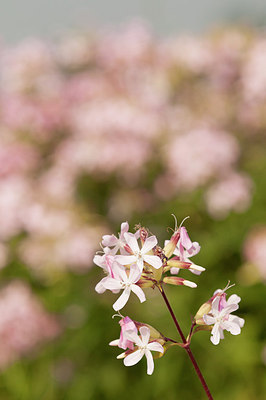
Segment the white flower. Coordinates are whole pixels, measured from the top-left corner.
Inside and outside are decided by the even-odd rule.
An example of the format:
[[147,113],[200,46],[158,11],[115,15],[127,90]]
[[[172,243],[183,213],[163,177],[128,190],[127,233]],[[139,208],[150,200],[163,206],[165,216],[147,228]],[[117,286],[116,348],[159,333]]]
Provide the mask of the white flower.
[[96,286],[96,292],[98,287],[101,291],[98,293],[102,293],[102,288],[107,289],[113,291],[118,291],[123,290],[123,292],[117,300],[113,305],[114,310],[117,311],[123,308],[127,302],[129,298],[131,291],[135,293],[141,302],[144,302],[146,299],[145,295],[142,289],[136,284],[140,278],[141,272],[136,264],[131,265],[130,270],[128,275],[126,270],[123,266],[118,264],[119,263],[114,262],[112,266],[112,270],[113,276],[109,276],[102,279]]
[[203,316],[204,322],[208,325],[214,325],[211,332],[211,339],[212,343],[216,345],[219,344],[220,340],[224,338],[223,330],[228,330],[232,335],[237,335],[241,333],[241,329],[244,325],[244,319],[238,317],[230,314],[235,311],[239,308],[238,304],[241,300],[240,297],[234,294],[229,297],[228,301],[221,300],[220,296],[215,297],[212,303],[211,311]]
[[157,240],[155,236],[148,237],[145,241],[142,248],[140,249],[138,244],[137,239],[132,233],[125,233],[124,235],[126,242],[130,248],[133,254],[127,255],[116,255],[116,259],[120,264],[124,265],[128,265],[132,263],[136,263],[142,272],[144,263],[145,262],[150,265],[157,269],[162,266],[162,262],[159,256],[147,254],[157,245]]
[[[134,343],[135,343],[138,349],[126,356],[123,361],[125,366],[131,366],[137,364],[143,357],[145,354],[147,361],[147,374],[150,375],[153,373],[154,368],[154,364],[153,357],[150,351],[156,351],[164,354],[164,349],[162,345],[155,341],[149,343],[150,335],[150,330],[147,326],[143,326],[139,329],[141,337],[134,331],[126,331],[125,334],[126,338]],[[124,352],[123,354],[117,357],[120,358],[124,356]]]

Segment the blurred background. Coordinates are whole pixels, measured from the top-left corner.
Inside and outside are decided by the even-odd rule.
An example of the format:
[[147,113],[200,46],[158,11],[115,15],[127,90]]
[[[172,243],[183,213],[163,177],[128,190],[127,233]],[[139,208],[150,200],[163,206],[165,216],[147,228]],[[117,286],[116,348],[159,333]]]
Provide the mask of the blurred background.
[[[238,313],[246,322],[240,336],[227,335],[218,347],[211,345],[209,332],[199,332],[193,338],[192,349],[216,400],[264,400],[266,395],[266,307],[266,152],[266,7],[263,1],[225,0],[219,3],[208,0],[197,3],[169,0],[162,3],[117,1],[111,3],[75,0],[39,1],[11,1],[1,5],[0,20],[0,270],[0,400],[89,400],[130,399],[137,395],[140,400],[205,399],[204,394],[187,356],[180,348],[173,348],[161,359],[155,361],[154,375],[147,377],[145,361],[127,369],[116,357],[120,351],[108,345],[120,332],[117,319],[112,319],[112,305],[116,296],[111,293],[97,294],[93,288],[103,276],[102,269],[93,265],[92,259],[100,244],[102,235],[119,232],[121,222],[128,221],[132,231],[139,222],[159,237],[161,245],[170,237],[169,227],[174,227],[173,213],[180,220],[190,215],[186,223],[191,239],[200,243],[202,251],[192,260],[207,269],[200,277],[185,271],[179,275],[197,283],[199,288],[167,287],[167,293],[184,331],[189,332],[191,317],[216,289],[225,287],[229,280],[237,285],[227,294],[237,293],[242,299]],[[143,305],[132,297],[122,313],[134,319],[148,323],[173,338],[178,337],[165,307],[157,293],[151,290],[146,292],[148,300]]]

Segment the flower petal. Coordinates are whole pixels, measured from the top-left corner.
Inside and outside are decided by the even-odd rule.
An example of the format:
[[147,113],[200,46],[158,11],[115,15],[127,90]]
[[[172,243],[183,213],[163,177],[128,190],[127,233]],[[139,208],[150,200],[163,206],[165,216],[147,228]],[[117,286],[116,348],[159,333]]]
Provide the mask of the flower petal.
[[123,292],[117,300],[113,305],[114,310],[116,311],[120,310],[124,307],[128,300],[130,295],[130,291],[131,291],[129,287],[126,287]]
[[139,329],[142,339],[143,345],[146,346],[148,344],[150,336],[150,329],[146,326],[141,326]]
[[150,265],[152,265],[154,268],[159,269],[162,265],[162,259],[161,261],[160,257],[153,255],[148,255],[147,254],[143,255],[143,257],[144,261]]
[[138,363],[142,358],[144,354],[144,351],[139,349],[138,349],[124,358],[124,362],[123,360],[125,366],[132,366]]
[[136,282],[140,279],[142,272],[138,266],[139,265],[134,264],[132,266],[131,264],[129,276],[129,280],[131,283],[135,283]]
[[130,233],[124,233],[124,237],[127,243],[133,252],[134,253],[138,253],[140,251],[138,243],[136,238],[134,234]]
[[142,304],[145,300],[146,302],[146,298],[144,293],[142,289],[138,286],[134,284],[132,285],[131,286],[131,290],[136,294]]
[[212,335],[210,339],[214,345],[215,345],[219,344],[220,340],[219,324],[215,324],[211,332]]
[[164,350],[163,346],[159,343],[155,341],[153,342],[152,342],[147,345],[147,349],[154,351],[161,352],[159,353],[164,353]]
[[132,255],[116,255],[115,258],[115,260],[119,263],[123,265],[128,265],[136,262],[137,259],[136,256]]
[[124,333],[124,334],[127,340],[129,340],[134,343],[138,346],[140,347],[144,345],[143,344],[141,338],[140,338],[135,330],[129,330]]
[[147,348],[145,351],[145,355],[147,359],[147,374],[150,375],[153,373],[154,369],[154,361],[151,353]]
[[215,324],[216,321],[215,318],[207,314],[205,314],[204,316],[203,314],[203,318],[204,322],[208,325],[212,325]]
[[154,236],[150,236],[152,237],[148,237],[145,241],[141,250],[141,254],[146,254],[148,252],[157,245],[158,242],[156,237]]

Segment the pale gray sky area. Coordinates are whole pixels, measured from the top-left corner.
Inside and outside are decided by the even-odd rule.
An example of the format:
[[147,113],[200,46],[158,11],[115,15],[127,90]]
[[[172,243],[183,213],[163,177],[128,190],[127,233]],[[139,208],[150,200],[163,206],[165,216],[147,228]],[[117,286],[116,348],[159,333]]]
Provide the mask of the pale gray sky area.
[[60,0],[0,0],[0,36],[4,42],[17,42],[23,38],[32,36],[53,37],[60,33],[73,28],[79,28],[90,30],[100,27],[120,25],[138,17],[149,22],[155,32],[164,35],[174,34],[180,32],[192,32],[203,31],[217,25],[233,22],[242,22],[252,24],[266,25],[266,0],[260,0],[157,0]]

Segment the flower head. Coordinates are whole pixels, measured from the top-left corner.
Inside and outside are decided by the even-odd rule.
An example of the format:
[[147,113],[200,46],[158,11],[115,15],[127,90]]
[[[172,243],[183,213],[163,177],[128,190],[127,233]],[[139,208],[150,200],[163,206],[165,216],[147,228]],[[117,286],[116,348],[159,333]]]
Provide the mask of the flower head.
[[240,302],[241,298],[235,294],[231,295],[226,302],[224,291],[217,291],[212,302],[211,309],[208,314],[203,315],[203,319],[206,325],[213,325],[211,333],[211,342],[216,345],[220,343],[220,339],[224,339],[223,331],[225,330],[229,331],[232,335],[237,335],[241,333],[241,329],[244,325],[244,319],[230,314],[239,308],[238,303]]
[[150,329],[146,326],[140,326],[139,330],[141,337],[134,331],[126,331],[125,334],[126,338],[132,342],[136,345],[136,349],[128,354],[123,353],[117,358],[124,358],[124,366],[131,366],[137,364],[143,357],[145,355],[147,359],[147,374],[150,375],[153,373],[154,368],[154,364],[153,357],[150,351],[154,351],[164,353],[164,348],[159,342],[155,341],[149,342],[150,338]]
[[114,310],[117,311],[123,308],[127,302],[129,298],[131,291],[135,293],[141,302],[144,302],[146,299],[145,295],[142,289],[136,284],[140,280],[141,272],[136,264],[131,264],[130,270],[126,269],[121,265],[115,261],[114,261],[112,265],[112,275],[105,277],[97,284],[95,289],[98,293],[102,293],[106,289],[117,292],[123,289],[123,292],[117,300],[113,305]]

